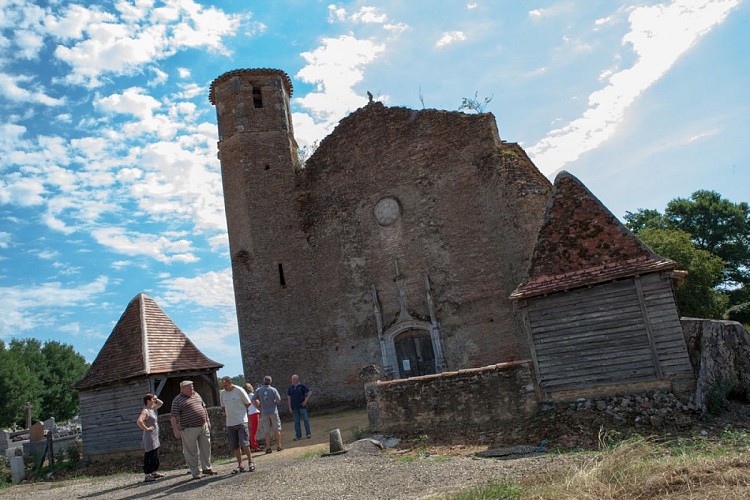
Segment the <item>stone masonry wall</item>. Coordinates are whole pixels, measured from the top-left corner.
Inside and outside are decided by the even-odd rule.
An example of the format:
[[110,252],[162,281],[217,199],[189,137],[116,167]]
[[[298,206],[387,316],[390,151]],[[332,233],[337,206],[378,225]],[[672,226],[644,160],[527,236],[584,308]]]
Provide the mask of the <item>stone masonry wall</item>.
[[517,441],[522,430],[527,427],[538,407],[534,390],[533,370],[530,360],[407,379],[383,382],[370,382],[365,387],[369,423],[371,430],[390,435],[396,435],[402,437],[426,435],[435,440],[451,442],[479,442],[494,441],[500,433],[509,442]]
[[697,379],[694,403],[697,409],[704,415],[715,410],[728,395],[750,402],[750,337],[739,322],[688,318],[682,318],[681,321],[690,359]]
[[[160,460],[165,463],[170,464],[179,464],[184,463],[181,440],[175,439],[170,421],[170,415],[166,414],[159,417]],[[226,417],[223,407],[207,407],[211,424],[211,441],[212,457],[223,457],[231,455],[228,445],[226,434]]]

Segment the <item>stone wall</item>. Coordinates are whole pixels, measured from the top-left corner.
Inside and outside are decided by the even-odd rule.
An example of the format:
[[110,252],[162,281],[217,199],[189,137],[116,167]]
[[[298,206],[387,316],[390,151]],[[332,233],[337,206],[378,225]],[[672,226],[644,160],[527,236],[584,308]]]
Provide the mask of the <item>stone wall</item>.
[[401,380],[372,382],[365,385],[369,424],[372,431],[404,437],[426,435],[437,440],[451,442],[483,442],[495,440],[499,432],[510,442],[516,441],[522,431],[529,423],[538,406],[534,388],[533,369],[530,361],[520,361]]
[[690,359],[697,379],[694,403],[697,409],[704,415],[720,408],[726,397],[734,397],[750,402],[750,337],[739,322],[688,318],[682,318],[681,321]]
[[[159,416],[160,460],[165,463],[172,464],[177,464],[184,463],[181,440],[174,438],[169,414]],[[212,457],[222,457],[229,456],[231,453],[229,449],[226,434],[226,417],[223,407],[209,407],[208,411],[211,424],[211,439]]]

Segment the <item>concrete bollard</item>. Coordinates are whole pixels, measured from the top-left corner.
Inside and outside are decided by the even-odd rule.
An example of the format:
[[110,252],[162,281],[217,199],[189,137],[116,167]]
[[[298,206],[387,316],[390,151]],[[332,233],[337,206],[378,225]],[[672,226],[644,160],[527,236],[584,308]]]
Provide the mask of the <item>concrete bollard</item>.
[[330,454],[340,453],[345,451],[341,434],[340,429],[337,428],[329,432],[329,442]]
[[11,471],[11,476],[13,484],[17,484],[25,479],[25,473],[24,460],[23,456],[13,456],[9,458]]

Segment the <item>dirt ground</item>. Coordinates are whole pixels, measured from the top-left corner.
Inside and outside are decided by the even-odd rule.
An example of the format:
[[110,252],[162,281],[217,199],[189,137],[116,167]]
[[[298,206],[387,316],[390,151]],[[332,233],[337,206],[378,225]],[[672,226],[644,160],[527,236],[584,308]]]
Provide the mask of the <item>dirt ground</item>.
[[[329,448],[329,432],[338,428],[346,444],[365,434],[368,427],[367,412],[363,409],[327,413],[311,411],[312,438],[292,441],[294,434],[292,421],[283,419],[282,452],[254,454],[257,470],[254,474],[231,474],[236,464],[232,458],[215,456],[212,466],[219,475],[192,482],[183,464],[173,467],[161,467],[167,477],[155,483],[144,484],[139,468],[140,461],[110,465],[99,470],[86,469],[84,477],[68,478],[58,476],[49,481],[37,481],[0,489],[0,498],[27,499],[41,496],[50,500],[67,500],[71,498],[99,498],[116,499],[161,498],[178,495],[183,499],[230,498],[326,498],[346,499],[373,498],[382,499],[445,498],[446,494],[495,481],[526,481],[530,478],[553,475],[576,466],[576,455],[551,453],[505,460],[476,459],[475,454],[493,446],[474,444],[441,445],[434,442],[405,441],[384,453],[374,455],[348,454],[330,457],[321,457]],[[688,431],[694,435],[719,435],[725,427],[743,428],[748,426],[749,405],[732,405],[725,414]],[[714,489],[709,488],[690,498],[712,498]],[[723,498],[748,498],[744,485],[740,494],[722,494]],[[418,456],[413,453],[422,448]]]

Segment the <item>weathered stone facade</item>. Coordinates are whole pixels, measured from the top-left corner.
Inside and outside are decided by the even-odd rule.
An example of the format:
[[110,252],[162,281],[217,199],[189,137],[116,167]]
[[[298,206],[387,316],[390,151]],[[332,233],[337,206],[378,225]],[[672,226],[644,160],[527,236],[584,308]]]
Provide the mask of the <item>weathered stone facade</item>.
[[696,378],[695,406],[704,415],[722,406],[726,397],[732,397],[745,401],[750,400],[750,337],[741,324],[733,321],[724,321],[689,318],[682,318],[681,321],[690,358]]
[[509,442],[519,442],[518,429],[524,429],[538,408],[531,361],[520,361],[408,379],[367,383],[365,389],[370,429],[386,434],[405,437],[426,434],[445,441],[475,440],[480,435],[502,429]]
[[369,425],[372,430],[390,435],[411,436],[427,435],[432,442],[473,442],[500,445],[536,445],[543,443],[550,447],[596,446],[600,432],[614,430],[625,435],[635,432],[645,435],[655,433],[679,433],[703,425],[702,417],[721,410],[727,397],[747,402],[750,388],[750,337],[739,322],[682,318],[681,327],[688,345],[691,365],[697,379],[695,390],[688,394],[678,380],[669,378],[603,386],[574,393],[557,393],[553,399],[543,400],[529,360],[396,381],[376,381],[365,384]]
[[241,346],[246,378],[257,382],[267,373],[284,382],[294,372],[315,389],[317,403],[363,400],[362,381],[357,377],[364,366],[377,364],[385,378],[414,376],[530,358],[528,339],[508,297],[524,277],[552,184],[537,170],[520,147],[500,141],[493,115],[385,107],[374,102],[345,117],[301,169],[299,165],[289,111],[290,83],[285,73],[277,70],[237,70],[218,77],[211,86],[210,100],[216,105],[220,137],[219,144]]

